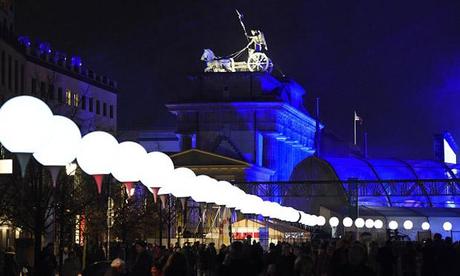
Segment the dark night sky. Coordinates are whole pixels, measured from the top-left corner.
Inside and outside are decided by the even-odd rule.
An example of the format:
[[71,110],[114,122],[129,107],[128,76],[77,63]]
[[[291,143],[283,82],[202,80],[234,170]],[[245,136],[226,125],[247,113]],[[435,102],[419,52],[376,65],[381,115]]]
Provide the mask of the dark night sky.
[[190,73],[202,71],[202,65],[199,60],[203,48],[211,48],[219,55],[231,53],[243,47],[244,38],[233,8],[237,8],[244,13],[247,27],[257,27],[264,31],[270,51],[270,56],[285,73],[305,87],[312,103],[318,95],[321,99],[322,119],[327,127],[346,140],[352,140],[352,113],[355,108],[364,119],[369,133],[369,151],[371,156],[383,157],[428,158],[432,156],[432,134],[444,130],[451,131],[460,144],[460,107],[460,1],[402,1],[398,0],[326,1],[322,0],[256,1],[241,0],[237,1],[108,0],[104,1],[18,0],[16,15],[16,32],[51,42],[55,48],[82,56],[85,63],[95,70],[118,80],[122,92],[119,96],[119,123],[122,128],[166,126],[174,123],[174,119],[162,105],[188,92],[186,77]]

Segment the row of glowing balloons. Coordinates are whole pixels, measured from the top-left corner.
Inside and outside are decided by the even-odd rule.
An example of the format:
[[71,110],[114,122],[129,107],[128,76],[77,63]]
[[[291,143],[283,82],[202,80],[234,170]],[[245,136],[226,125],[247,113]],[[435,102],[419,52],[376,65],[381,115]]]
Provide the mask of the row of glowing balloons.
[[[364,227],[370,229],[374,228],[377,229],[382,229],[384,225],[383,221],[379,219],[374,220],[369,218],[367,219],[362,218],[358,218],[353,221],[353,219],[349,217],[345,217],[342,221],[342,225],[346,228],[349,228],[354,226],[359,229]],[[301,211],[300,213],[301,217],[299,222],[307,226],[324,226],[326,223],[326,218],[322,216],[310,215],[305,213]],[[331,217],[328,222],[331,227],[338,227],[340,223],[339,218],[335,217]],[[405,230],[410,230],[414,228],[414,223],[410,220],[405,220],[402,225]],[[397,221],[393,220],[388,222],[388,229],[393,230],[398,229],[399,225]],[[443,224],[443,229],[446,231],[451,231],[453,226],[451,222],[445,221]],[[421,229],[425,231],[429,230],[431,226],[430,223],[425,221],[420,225]]]
[[[115,179],[124,184],[129,195],[134,192],[134,183],[140,182],[152,192],[156,201],[158,195],[163,199],[170,194],[177,198],[183,199],[192,198],[195,202],[214,204],[237,210],[244,214],[260,215],[289,222],[298,222],[307,226],[322,226],[326,224],[326,219],[322,216],[310,215],[290,207],[282,206],[275,202],[265,201],[255,195],[247,194],[242,190],[226,181],[219,181],[206,175],[196,176],[193,171],[187,168],[174,168],[173,162],[166,154],[159,152],[148,152],[139,144],[131,141],[127,141],[119,143],[111,134],[101,131],[90,132],[82,137],[78,126],[71,120],[63,116],[55,115],[43,101],[31,96],[18,96],[7,101],[0,109],[0,142],[7,150],[20,156],[32,155],[40,163],[51,170],[53,178],[53,185],[55,185],[57,174],[61,168],[76,160],[81,169],[86,173],[94,177],[98,188],[98,193],[101,193],[103,176],[111,174]],[[357,218],[354,223],[357,228],[375,228],[379,229],[383,227],[383,221],[369,219]],[[351,218],[345,217],[342,222],[344,227],[351,227],[354,222]],[[329,220],[329,225],[336,228],[339,224],[339,219],[332,216]],[[404,229],[412,229],[413,223],[407,219],[403,224]],[[397,229],[399,224],[395,221],[390,221],[388,225],[389,229]],[[447,232],[453,228],[451,222],[445,222],[443,226]],[[428,222],[424,222],[421,226],[423,230],[428,230],[430,226]]]
[[[32,155],[38,162],[50,170],[55,186],[58,172],[61,168],[76,160],[81,170],[95,178],[99,194],[101,193],[103,176],[111,174],[114,178],[125,185],[127,192],[131,196],[134,191],[134,184],[139,181],[153,193],[156,201],[158,195],[163,199],[170,194],[177,198],[184,199],[190,198],[199,203],[208,203],[235,209],[244,214],[253,214],[296,223],[300,218],[300,212],[294,208],[282,206],[277,203],[263,200],[258,196],[247,194],[242,190],[226,181],[220,181],[205,175],[196,176],[193,171],[187,168],[174,168],[174,164],[166,154],[159,152],[147,152],[140,144],[131,141],[119,142],[111,134],[101,131],[90,132],[82,137],[79,127],[71,120],[63,116],[55,115],[44,102],[37,98],[29,96],[18,96],[7,101],[0,109],[0,142],[9,151],[21,157]],[[21,171],[24,176],[26,165],[22,164]],[[18,158],[19,162],[27,158]]]

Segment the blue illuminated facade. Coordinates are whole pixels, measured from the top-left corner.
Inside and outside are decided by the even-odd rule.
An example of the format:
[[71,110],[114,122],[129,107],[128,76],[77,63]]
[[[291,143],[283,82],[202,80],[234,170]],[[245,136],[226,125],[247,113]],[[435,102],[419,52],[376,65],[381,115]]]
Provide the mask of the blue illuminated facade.
[[256,166],[266,168],[275,172],[269,179],[246,179],[246,181],[266,181],[289,180],[294,167],[300,162],[314,153],[314,143],[316,128],[316,121],[312,118],[304,107],[303,103],[306,92],[302,87],[292,80],[284,79],[278,79],[267,73],[206,73],[192,78],[191,89],[189,96],[176,103],[167,104],[168,109],[177,116],[177,125],[176,132],[180,142],[180,147],[182,151],[194,148],[240,160]]

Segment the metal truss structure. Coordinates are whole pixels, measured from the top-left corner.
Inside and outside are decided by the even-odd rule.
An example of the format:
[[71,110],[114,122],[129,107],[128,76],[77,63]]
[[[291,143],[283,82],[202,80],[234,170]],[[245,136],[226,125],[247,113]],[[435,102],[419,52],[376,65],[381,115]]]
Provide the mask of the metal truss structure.
[[405,200],[411,200],[422,202],[424,206],[431,207],[449,207],[449,204],[455,204],[460,202],[460,179],[411,179],[377,180],[367,180],[349,179],[344,181],[338,180],[326,180],[288,181],[264,182],[234,182],[235,185],[250,193],[256,194],[264,198],[327,198],[333,198],[335,197],[349,201],[354,196],[368,200],[374,198],[386,203],[382,205],[391,206],[396,206]]

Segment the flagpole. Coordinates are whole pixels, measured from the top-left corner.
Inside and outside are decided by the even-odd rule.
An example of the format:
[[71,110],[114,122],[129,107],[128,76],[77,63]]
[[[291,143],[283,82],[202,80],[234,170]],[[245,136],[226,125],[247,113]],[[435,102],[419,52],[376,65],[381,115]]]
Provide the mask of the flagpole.
[[315,152],[315,156],[318,157],[320,156],[320,132],[319,111],[320,113],[319,106],[319,102],[320,98],[318,96],[316,99],[316,123],[315,142],[315,146],[316,150]]
[[357,132],[356,127],[357,129],[356,122],[356,117],[357,115],[355,110],[354,112],[353,122],[354,132],[354,138],[353,136],[354,145],[358,144],[357,143],[356,132]]

